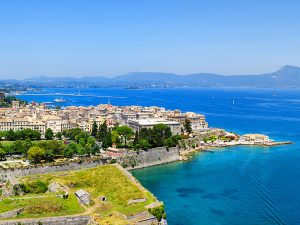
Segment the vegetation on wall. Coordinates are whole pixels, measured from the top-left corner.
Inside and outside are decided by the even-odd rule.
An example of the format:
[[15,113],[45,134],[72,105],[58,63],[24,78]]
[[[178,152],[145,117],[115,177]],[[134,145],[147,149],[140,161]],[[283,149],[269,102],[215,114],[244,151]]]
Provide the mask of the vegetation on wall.
[[105,148],[111,147],[112,145],[116,145],[116,147],[139,149],[148,150],[146,149],[165,146],[168,147],[173,147],[177,145],[179,140],[181,139],[181,135],[172,135],[171,129],[167,125],[161,124],[157,124],[152,127],[154,128],[147,128],[149,129],[144,128],[139,131],[135,132],[130,127],[126,126],[116,126],[112,129],[108,129],[107,125],[105,120],[104,123],[100,126],[96,135],[98,141],[102,143],[102,147]]

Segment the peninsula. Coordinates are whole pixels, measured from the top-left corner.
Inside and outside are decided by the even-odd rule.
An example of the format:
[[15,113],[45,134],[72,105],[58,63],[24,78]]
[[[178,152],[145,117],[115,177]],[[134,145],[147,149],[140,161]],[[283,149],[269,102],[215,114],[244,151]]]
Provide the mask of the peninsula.
[[210,128],[204,115],[191,112],[184,113],[179,110],[168,110],[164,108],[155,106],[148,107],[136,106],[114,106],[110,104],[104,104],[96,106],[82,107],[69,106],[61,109],[50,108],[45,104],[34,103],[28,104],[13,100],[8,108],[0,108],[0,193],[1,197],[0,206],[0,224],[36,224],[43,223],[50,224],[59,223],[76,224],[101,223],[142,224],[164,224],[166,217],[163,204],[159,201],[136,181],[127,171],[134,169],[162,164],[187,159],[190,153],[196,151],[208,151],[213,152],[216,147],[223,147],[237,145],[257,145],[270,146],[282,144],[290,144],[290,142],[275,142],[265,135],[259,134],[252,134],[240,135],[216,128]]

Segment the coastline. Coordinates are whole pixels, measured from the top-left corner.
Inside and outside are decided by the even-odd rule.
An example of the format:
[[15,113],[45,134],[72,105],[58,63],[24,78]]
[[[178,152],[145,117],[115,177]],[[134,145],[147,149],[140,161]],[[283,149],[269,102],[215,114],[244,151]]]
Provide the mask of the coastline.
[[[202,212],[196,212],[198,203],[189,199],[187,204],[193,213],[198,213],[194,220],[189,224],[193,224],[203,218],[205,222],[211,223],[217,220],[237,221],[242,224],[247,224],[247,220],[257,222],[256,216],[263,217],[266,213],[260,209],[264,207],[264,201],[257,203],[258,209],[254,209],[251,205],[253,199],[260,199],[252,184],[245,185],[246,181],[251,181],[252,178],[247,171],[241,172],[243,168],[239,168],[238,162],[243,162],[245,158],[254,159],[244,167],[254,170],[258,175],[268,175],[272,181],[263,183],[264,179],[258,179],[267,190],[275,190],[274,193],[268,192],[271,199],[277,199],[278,193],[288,197],[292,194],[299,193],[297,189],[298,182],[296,178],[298,165],[295,161],[299,147],[297,140],[299,136],[291,135],[293,132],[298,134],[299,127],[295,126],[294,120],[290,121],[283,118],[272,117],[268,120],[264,120],[267,115],[266,109],[271,109],[280,112],[281,104],[265,107],[260,106],[259,103],[264,103],[268,101],[277,103],[277,98],[272,97],[272,92],[263,92],[263,94],[240,94],[244,100],[240,102],[236,101],[235,105],[224,104],[224,115],[219,116],[210,115],[209,120],[212,126],[218,126],[225,127],[229,130],[244,133],[251,132],[270,133],[275,140],[286,140],[293,139],[294,145],[278,147],[272,149],[267,146],[255,148],[245,146],[246,151],[236,152],[235,147],[226,149],[215,147],[206,149],[215,151],[216,155],[211,155],[212,153],[199,150],[201,154],[196,153],[191,161],[174,163],[175,167],[179,164],[186,164],[189,166],[177,166],[175,179],[183,179],[183,187],[197,187],[210,190],[210,193],[221,193],[222,189],[218,187],[241,187],[236,195],[241,199],[239,200],[232,200],[228,198],[224,198],[224,203],[228,206],[228,210],[248,210],[254,213],[248,215],[244,221],[237,215],[234,219],[226,213],[220,217],[210,211],[210,202],[199,194],[196,199],[203,202]],[[151,166],[144,173],[142,169],[136,169],[141,176],[135,176],[146,185],[149,190],[153,191],[157,194],[164,193],[174,193],[173,197],[165,196],[160,200],[166,200],[166,207],[170,217],[170,222],[178,221],[175,201],[182,205],[187,202],[187,198],[183,198],[177,193],[176,189],[181,186],[168,184],[168,176],[162,176],[156,180],[152,179],[146,174],[152,172]],[[214,113],[214,108],[210,108],[211,103],[217,104],[216,100],[225,101],[232,96],[237,96],[240,92],[232,92],[228,93],[226,92],[221,94],[215,93],[215,102],[208,100],[201,105],[192,105],[193,101],[186,97],[189,101],[184,102],[184,104],[177,104],[180,100],[175,93],[172,107],[187,110],[189,109],[185,106],[191,104],[190,109],[200,112],[204,106],[207,113]],[[209,179],[201,174],[199,177],[186,177],[185,179],[177,174],[193,169],[197,172],[196,167],[199,167],[197,158],[211,158],[211,168],[207,167],[203,168],[203,173],[210,173],[217,187],[213,186]],[[237,179],[222,179],[221,175],[224,171],[215,168],[223,167],[223,164],[230,163],[220,159],[219,155],[227,159],[233,159],[232,164],[236,169],[232,172],[237,174],[231,175]],[[288,214],[285,213],[284,208],[278,207],[281,211],[278,215],[289,219],[289,215],[294,216],[291,219],[297,218],[292,210],[298,203],[291,200],[291,206],[286,208]],[[298,113],[285,101],[286,112],[285,116],[289,118],[297,118]],[[282,190],[282,184],[286,185],[286,176],[291,177],[291,189],[287,190]],[[240,113],[248,116],[238,118],[231,109],[239,107]],[[169,166],[161,165],[157,170],[167,171]],[[241,200],[245,203],[244,208],[236,207]],[[149,185],[155,181],[161,183],[160,187]],[[145,104],[151,105],[155,104],[145,97]],[[184,214],[181,221],[189,219],[190,214]],[[280,92],[285,98],[295,99],[296,96],[288,95],[284,95]],[[259,100],[254,97],[266,98],[267,100]],[[222,207],[216,206],[212,208],[222,210]],[[196,95],[197,99],[201,99],[202,94]],[[254,104],[257,107],[255,112],[252,111]],[[122,104],[118,100],[114,100],[116,104]],[[242,180],[239,172],[243,174]],[[278,164],[279,162],[281,166],[273,166]],[[249,199],[245,198],[243,196],[249,196]],[[279,201],[278,204],[286,204]],[[146,182],[142,179],[144,175]],[[184,184],[195,184],[193,186]],[[241,151],[245,148],[241,146]],[[277,179],[282,180],[277,183]],[[218,151],[223,152],[220,155]],[[243,110],[240,109],[243,105]],[[220,196],[220,201],[223,200]],[[163,93],[160,94],[164,97]],[[212,200],[218,202],[218,200]]]
[[256,146],[271,147],[283,145],[289,145],[294,143],[290,141],[283,141],[277,142],[273,141],[271,142],[262,143],[244,142],[229,142],[221,145],[219,144],[213,144],[215,143],[200,146],[195,148],[183,149],[179,149],[179,155],[178,159],[172,159],[165,161],[157,161],[153,163],[145,165],[138,166],[132,167],[127,167],[126,170],[130,171],[135,170],[156,166],[172,163],[172,162],[187,161],[191,160],[194,153],[201,152],[207,152],[214,153],[214,152],[222,149],[227,147],[242,146]]
[[[166,164],[179,161],[186,161],[192,159],[191,155],[197,152],[208,152],[212,153],[226,147],[243,146],[252,146],[273,147],[281,145],[289,145],[294,143],[290,141],[282,141],[278,142],[274,141],[266,142],[233,141],[230,142],[210,143],[199,144],[199,146],[194,148],[190,147],[186,148],[178,147],[169,148],[163,147],[150,149],[138,152],[132,152],[118,159],[118,162],[128,171],[140,169],[155,166]],[[106,164],[110,164],[110,160],[108,158],[101,156],[95,157],[83,157],[75,161],[71,161],[39,164],[10,168],[0,168],[0,178],[4,179],[13,176],[21,176],[35,174],[43,174],[67,170],[75,170],[85,168],[91,168]]]
[[277,142],[273,141],[271,142],[263,143],[243,142],[233,142],[218,144],[214,144],[214,143],[201,146],[193,149],[189,149],[181,151],[180,156],[181,154],[181,160],[184,161],[189,160],[191,157],[191,155],[197,152],[208,152],[213,153],[223,148],[229,147],[240,146],[252,146],[271,147],[283,145],[289,145],[294,143],[291,141],[283,141]]

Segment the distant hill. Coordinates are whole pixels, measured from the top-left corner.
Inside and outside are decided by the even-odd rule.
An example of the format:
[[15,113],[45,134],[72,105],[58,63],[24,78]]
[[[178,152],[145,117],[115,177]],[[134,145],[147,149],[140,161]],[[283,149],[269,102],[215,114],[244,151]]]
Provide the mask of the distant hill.
[[37,77],[15,82],[33,86],[36,87],[109,87],[113,86],[124,87],[136,86],[149,87],[157,86],[178,87],[186,86],[191,87],[264,87],[278,87],[289,88],[300,87],[300,68],[293,66],[285,66],[274,72],[255,75],[221,75],[206,73],[200,73],[184,75],[179,75],[171,73],[151,72],[134,72],[118,76],[112,78],[108,78],[103,76],[74,78],[72,77]]

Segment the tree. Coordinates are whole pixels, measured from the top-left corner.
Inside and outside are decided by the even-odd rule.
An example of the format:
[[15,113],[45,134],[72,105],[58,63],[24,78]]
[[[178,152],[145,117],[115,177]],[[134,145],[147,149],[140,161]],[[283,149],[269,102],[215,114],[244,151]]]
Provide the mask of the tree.
[[99,147],[99,146],[95,144],[92,148],[92,152],[91,152],[93,155],[97,153],[99,153],[100,148]]
[[6,153],[1,147],[0,149],[0,160],[5,160],[6,154]]
[[65,147],[64,152],[64,156],[68,158],[72,158],[73,156],[73,155],[77,153],[77,147],[76,143],[73,142],[69,144]]
[[151,143],[153,147],[160,147],[164,145],[164,140],[171,137],[172,135],[170,128],[167,125],[163,124],[157,124],[152,127],[154,128],[150,130],[150,145]]
[[42,148],[35,146],[34,146],[30,148],[28,152],[28,158],[35,163],[39,163],[43,158],[44,160],[45,154],[45,150]]
[[126,126],[120,126],[118,127],[117,127],[116,131],[122,138],[124,141],[126,147],[127,145],[127,140],[131,138],[134,134],[133,130],[130,127]]
[[168,126],[167,126],[164,131],[164,138],[170,138],[172,135],[171,128]]
[[144,139],[149,140],[151,135],[150,132],[151,134],[151,129],[143,128],[142,128],[139,133],[139,137],[140,139]]
[[36,130],[32,130],[32,129],[27,128],[22,130],[17,130],[14,135],[15,135],[15,140],[24,140],[28,139],[33,140],[39,140],[41,137],[40,131]]
[[48,140],[50,141],[41,141],[37,143],[37,146],[41,148],[48,149],[46,150],[50,150],[52,151],[54,155],[59,155],[63,154],[64,147],[62,141],[52,140]]
[[80,138],[78,142],[80,145],[84,147],[86,144],[86,140],[84,138]]
[[112,132],[108,132],[104,139],[102,143],[102,147],[105,148],[111,147],[113,142],[112,139],[113,139],[112,136]]
[[76,150],[78,155],[82,156],[86,154],[85,149],[82,145],[77,145],[76,148],[77,146],[77,150]]
[[52,162],[54,158],[54,154],[52,150],[48,149],[46,150],[45,151],[45,157],[44,157],[46,161],[51,162]]
[[180,140],[183,138],[179,135],[175,135],[171,137],[176,147],[177,143],[178,145],[179,140]]
[[9,146],[9,150],[10,154],[22,154],[26,155],[29,149],[33,146],[32,142],[28,139],[24,141],[20,140],[15,141]]
[[188,134],[190,134],[192,131],[191,121],[189,119],[185,119],[184,126],[185,129]]
[[120,140],[119,139],[119,135],[117,131],[115,130],[111,131],[113,132],[108,132],[110,133],[110,137],[112,144],[119,144]]
[[103,141],[106,136],[108,132],[108,130],[106,120],[100,125],[99,130],[97,135],[97,139],[100,141]]
[[166,214],[164,209],[164,205],[161,205],[153,208],[149,208],[148,211],[148,212],[156,217],[159,222],[160,220],[161,222],[162,218],[166,219]]
[[59,140],[63,139],[62,138],[62,133],[61,132],[57,132],[55,135],[55,137]]
[[151,146],[147,140],[145,139],[140,139],[138,143],[139,148],[144,149],[142,150],[146,150],[150,148]]
[[94,121],[92,126],[91,135],[91,136],[96,137],[96,136],[98,132],[98,126],[96,122],[97,121]]
[[139,132],[137,131],[136,130],[133,144],[136,145],[138,143],[139,139]]
[[92,145],[90,146],[94,147],[96,143],[94,138],[90,137],[88,137],[87,142],[87,144]]
[[40,131],[36,130],[32,130],[31,133],[31,140],[40,140],[41,139],[41,135]]
[[168,147],[167,148],[171,147],[175,147],[178,143],[178,140],[182,139],[181,138],[181,136],[179,135],[175,135],[173,136],[168,138],[164,140],[164,146]]
[[45,139],[48,140],[53,140],[54,134],[51,128],[48,128],[45,133]]
[[86,144],[84,147],[85,154],[89,155],[92,153],[93,149],[93,146],[92,148],[91,144]]
[[163,143],[165,147],[166,145],[167,149],[170,147],[172,147],[176,146],[176,145],[172,138],[169,138],[165,139]]
[[5,139],[10,140],[8,141],[12,141],[16,140],[15,136],[15,133],[11,128],[6,134]]
[[5,131],[0,131],[0,140],[1,140],[6,137],[6,133],[8,132]]
[[79,128],[73,128],[75,129],[71,129],[67,131],[63,131],[65,132],[64,136],[72,140],[75,140],[75,137],[81,133],[83,131]]
[[82,132],[80,133],[79,134],[75,136],[75,140],[78,144],[80,140],[84,140],[85,143],[90,136],[90,134],[86,132]]
[[139,132],[137,131],[136,130],[134,139],[133,144],[133,148],[136,150],[138,148],[139,136]]

